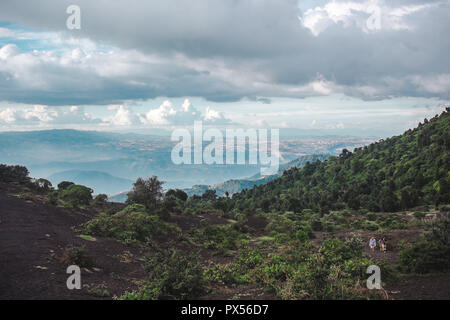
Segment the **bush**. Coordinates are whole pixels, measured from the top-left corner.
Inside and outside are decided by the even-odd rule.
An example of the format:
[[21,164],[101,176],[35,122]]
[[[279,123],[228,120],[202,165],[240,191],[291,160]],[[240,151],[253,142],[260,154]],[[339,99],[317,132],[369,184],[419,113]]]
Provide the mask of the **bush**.
[[361,224],[363,230],[372,231],[377,231],[379,229],[379,225],[375,222],[366,220],[362,222],[362,226]]
[[76,207],[83,205],[89,205],[92,200],[92,196],[93,190],[87,187],[80,185],[71,185],[60,192],[60,198],[65,201],[71,206]]
[[185,257],[175,250],[158,252],[155,257],[147,259],[147,266],[148,278],[143,288],[139,291],[125,294],[121,299],[154,300],[176,300],[197,299],[206,293],[205,282],[203,276],[203,271],[201,266],[193,256]]
[[295,235],[296,240],[301,241],[305,241],[309,239],[309,237],[308,233],[302,230],[298,230]]
[[321,231],[323,230],[323,226],[321,221],[317,219],[313,220],[311,224],[312,230],[317,231]]
[[54,206],[58,204],[58,200],[59,196],[58,191],[53,190],[47,194],[46,203]]
[[396,213],[391,213],[387,215],[379,217],[377,221],[377,222],[382,228],[389,229],[406,229],[407,227],[407,221],[405,220],[400,216]]
[[192,231],[191,235],[194,242],[205,247],[205,248],[217,251],[223,254],[230,250],[235,250],[238,248],[239,240],[242,239],[242,234],[233,226],[207,226],[200,229],[196,229]]
[[399,266],[402,271],[422,274],[436,272],[445,272],[450,270],[450,219],[442,219],[428,226],[428,230],[424,234],[424,239],[402,249],[399,254],[400,262]]
[[367,275],[364,272],[371,261],[366,259],[352,259],[347,261],[343,264],[337,264],[329,265],[325,258],[319,254],[314,254],[309,257],[308,261],[295,269],[289,276],[287,280],[278,290],[278,295],[284,299],[309,299],[313,300],[334,299],[365,299],[369,298],[380,299],[382,294],[377,290],[370,291],[362,286],[358,284],[363,282]]
[[326,258],[326,261],[330,263],[330,264],[337,263],[354,258],[362,256],[362,252],[363,242],[356,237],[348,238],[345,242],[335,238],[330,238],[325,240],[322,244],[321,248],[319,249],[319,253],[323,254]]
[[29,181],[29,180],[28,176],[29,172],[27,168],[23,166],[9,166],[4,164],[0,164],[0,181],[10,183],[10,182],[25,183]]
[[132,242],[136,241],[143,242],[153,237],[166,235],[175,232],[176,228],[163,221],[157,216],[149,215],[145,210],[145,206],[136,204],[129,206],[123,210],[113,215],[101,214],[87,223],[85,229],[87,234],[106,237],[112,237],[127,242]]
[[426,213],[422,212],[414,212],[413,214],[416,219],[421,219],[425,217],[426,215]]
[[450,247],[440,246],[435,243],[431,243],[427,241],[422,241],[414,244],[409,247],[402,249],[399,255],[400,261],[400,269],[404,272],[424,274],[435,272],[444,272],[450,270]]
[[94,206],[103,206],[107,203],[108,197],[106,194],[100,194],[96,196],[94,200]]
[[182,190],[178,189],[174,190],[175,189],[171,189],[166,192],[165,197],[168,197],[173,196],[178,199],[184,202],[188,199],[188,197],[187,193]]
[[216,283],[220,285],[224,285],[233,286],[239,284],[244,284],[248,282],[245,272],[240,268],[238,264],[232,263],[227,264],[217,264],[205,270],[204,274],[205,280]]
[[70,187],[70,186],[75,185],[75,183],[67,181],[62,181],[64,182],[59,183],[57,186],[59,190],[64,190]]
[[31,184],[33,189],[34,189],[41,192],[47,192],[53,189],[52,183],[46,179],[40,178],[41,179],[34,180],[33,179]]
[[352,256],[357,257],[361,256],[361,254],[365,245],[363,240],[359,235],[355,234],[351,234],[350,237],[346,238],[344,242],[345,245],[351,253]]
[[70,246],[65,249],[65,250],[63,258],[64,262],[69,265],[76,265],[80,267],[85,267],[87,268],[92,266],[93,264],[92,260],[88,255],[86,247],[84,246],[79,247],[75,246]]

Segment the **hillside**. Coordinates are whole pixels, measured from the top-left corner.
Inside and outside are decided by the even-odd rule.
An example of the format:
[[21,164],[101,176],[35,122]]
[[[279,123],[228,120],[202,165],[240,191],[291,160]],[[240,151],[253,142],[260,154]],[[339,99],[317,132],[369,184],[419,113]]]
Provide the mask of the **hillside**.
[[[419,241],[425,226],[413,216],[402,215],[415,226],[410,229],[375,232],[360,232],[355,229],[351,239],[347,231],[332,233],[311,231],[311,243],[299,235],[297,222],[287,215],[251,215],[243,219],[235,214],[222,215],[213,210],[205,214],[186,215],[172,214],[166,224],[160,221],[149,230],[146,226],[150,221],[143,217],[157,218],[151,214],[140,212],[141,207],[108,204],[104,206],[92,204],[88,207],[74,209],[47,204],[45,192],[31,191],[22,184],[0,182],[0,256],[0,274],[4,280],[0,284],[0,299],[110,299],[120,297],[127,299],[147,299],[153,297],[143,294],[156,283],[167,284],[175,299],[180,299],[179,290],[192,294],[191,299],[367,299],[450,299],[450,275],[445,273],[426,275],[407,274],[399,276],[394,271],[402,253],[401,243],[406,240],[412,243]],[[364,288],[350,289],[363,281],[366,266],[375,262],[383,266],[383,292],[371,292]],[[82,265],[82,290],[66,290],[66,267],[72,264]],[[388,252],[370,252],[367,247],[357,244],[372,235],[389,237]],[[333,263],[334,270],[343,278],[328,282],[328,263]],[[103,223],[124,233],[103,233],[99,228]],[[341,246],[343,242],[354,245],[359,251],[350,251]],[[138,236],[142,231],[152,242],[140,242]],[[304,261],[311,261],[305,274],[296,272],[304,267]],[[426,216],[444,218],[443,213],[431,212]],[[293,284],[287,275],[293,275],[298,287],[291,288]],[[327,259],[319,266],[313,262],[318,258]],[[108,219],[101,212],[117,212]],[[147,274],[148,267],[156,268],[156,274]],[[172,252],[174,259],[165,257],[163,252]],[[305,290],[316,293],[312,296],[305,296]],[[168,227],[166,235],[157,230]],[[168,278],[164,278],[161,268],[168,272]],[[185,281],[186,273],[192,278],[190,282]],[[158,294],[152,298],[168,299]],[[173,292],[172,286],[182,286]],[[332,290],[338,284],[340,290]]]
[[437,205],[450,202],[450,115],[448,110],[430,120],[426,120],[415,129],[406,131],[403,135],[385,139],[362,148],[357,148],[352,152],[345,150],[337,157],[330,157],[327,161],[307,164],[301,169],[293,168],[285,172],[283,176],[268,183],[235,195],[235,207],[253,209],[260,208],[267,212],[287,210],[297,212],[307,209],[323,212],[345,209],[364,209],[370,211],[384,211],[391,212],[423,205]]
[[108,197],[108,199],[110,202],[125,203],[125,202],[127,199],[127,193],[130,191],[123,191],[112,195]]

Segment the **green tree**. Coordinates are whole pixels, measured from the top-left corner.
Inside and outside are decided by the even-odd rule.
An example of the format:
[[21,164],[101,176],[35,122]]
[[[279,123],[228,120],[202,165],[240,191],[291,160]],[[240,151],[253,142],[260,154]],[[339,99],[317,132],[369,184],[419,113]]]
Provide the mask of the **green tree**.
[[157,176],[153,176],[147,179],[139,178],[133,185],[133,190],[127,194],[128,198],[126,202],[129,204],[137,203],[135,204],[141,204],[145,206],[147,210],[152,210],[156,209],[157,205],[161,199],[163,194],[163,182],[159,181]]
[[72,185],[67,188],[68,189],[63,189],[60,196],[62,200],[69,202],[72,206],[89,205],[93,198],[92,197],[93,190],[85,186],[79,185]]
[[178,189],[171,189],[166,192],[165,197],[169,197],[172,196],[178,199],[179,199],[184,202],[188,199],[188,197],[187,193],[182,190]]
[[68,188],[73,185],[75,185],[75,183],[67,181],[64,181],[60,182],[57,186],[59,190],[64,190]]
[[17,165],[15,166],[9,166],[4,164],[0,164],[0,181],[5,182],[13,182],[24,183],[28,181],[29,181],[28,175],[29,173],[28,169],[26,167]]

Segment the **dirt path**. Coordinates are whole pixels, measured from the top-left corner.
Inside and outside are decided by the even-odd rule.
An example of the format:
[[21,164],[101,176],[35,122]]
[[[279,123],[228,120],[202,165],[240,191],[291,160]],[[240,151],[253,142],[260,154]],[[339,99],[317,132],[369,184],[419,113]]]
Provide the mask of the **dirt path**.
[[[96,241],[87,241],[79,237],[71,228],[87,221],[90,216],[63,209],[19,199],[1,192],[0,197],[0,279],[0,299],[85,299],[110,298],[114,295],[120,295],[126,290],[130,290],[136,287],[132,282],[131,278],[143,278],[144,272],[140,261],[134,261],[132,257],[142,254],[136,249],[131,249],[111,239],[96,239]],[[67,265],[62,262],[63,251],[69,245],[86,246],[89,255],[93,260],[95,268],[90,270],[82,269],[82,290],[68,290],[66,286],[67,275],[66,271]],[[126,263],[121,261],[124,255],[132,258],[125,259]],[[99,297],[104,294],[110,297]]]
[[390,286],[386,286],[385,290],[389,293],[389,298],[395,300],[450,300],[450,275],[433,275],[431,276],[425,276],[421,277],[417,276],[409,276],[402,279],[400,283]]

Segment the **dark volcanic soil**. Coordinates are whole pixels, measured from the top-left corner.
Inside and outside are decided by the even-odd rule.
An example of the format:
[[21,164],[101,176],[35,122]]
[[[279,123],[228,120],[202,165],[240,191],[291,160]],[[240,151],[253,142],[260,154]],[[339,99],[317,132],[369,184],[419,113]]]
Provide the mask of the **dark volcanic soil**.
[[[23,200],[0,191],[0,299],[90,299],[111,298],[114,294],[119,296],[125,291],[137,288],[132,279],[142,279],[145,274],[140,261],[136,261],[132,258],[140,255],[139,250],[128,247],[111,239],[96,239],[96,241],[88,241],[81,238],[71,229],[89,220],[89,215],[72,211]],[[65,248],[72,245],[84,245],[95,266],[90,269],[81,269],[82,290],[67,290],[66,281],[69,276],[66,272],[67,264],[62,262]]]
[[389,295],[389,299],[398,300],[450,300],[450,275],[434,275],[432,276],[409,276],[402,279],[398,285],[388,286],[385,288]]

